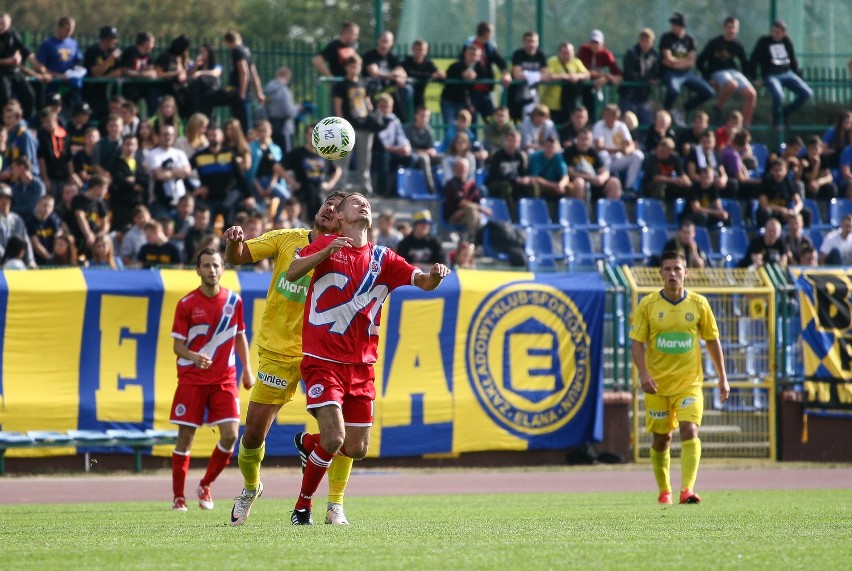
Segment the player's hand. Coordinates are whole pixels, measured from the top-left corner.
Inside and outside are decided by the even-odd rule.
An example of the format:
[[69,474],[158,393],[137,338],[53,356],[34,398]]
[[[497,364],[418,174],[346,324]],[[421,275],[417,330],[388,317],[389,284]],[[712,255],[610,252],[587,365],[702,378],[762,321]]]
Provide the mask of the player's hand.
[[253,375],[249,370],[243,369],[241,381],[244,388],[247,389],[252,389],[255,383],[255,379]]
[[233,241],[242,242],[244,239],[244,235],[243,228],[237,225],[236,225],[229,228],[222,233],[222,238],[227,241]]
[[642,389],[645,393],[652,394],[656,394],[657,389],[657,385],[653,379],[650,375],[640,375],[640,385]]
[[330,255],[340,250],[341,248],[352,245],[352,239],[348,237],[344,236],[338,236],[326,246],[326,251],[327,249]]
[[212,362],[209,356],[199,352],[200,353],[194,353],[192,360],[196,366],[202,369],[207,369],[211,366]]
[[720,402],[724,403],[728,398],[730,394],[730,389],[729,384],[726,378],[720,378],[718,382],[718,387]]
[[448,267],[443,264],[434,264],[430,269],[430,276],[441,280],[447,276],[451,271]]

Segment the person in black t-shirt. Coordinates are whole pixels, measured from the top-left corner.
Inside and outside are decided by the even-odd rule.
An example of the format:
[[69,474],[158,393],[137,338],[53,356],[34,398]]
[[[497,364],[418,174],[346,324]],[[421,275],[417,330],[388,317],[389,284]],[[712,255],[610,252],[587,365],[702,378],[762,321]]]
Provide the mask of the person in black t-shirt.
[[[46,70],[24,43],[19,33],[12,26],[11,16],[7,13],[1,13],[0,18],[0,61],[4,61],[0,66],[0,107],[4,106],[11,99],[17,99],[23,110],[23,115],[28,121],[32,116],[35,100],[35,93],[26,76],[30,75],[40,79]],[[23,67],[28,60],[37,71]]]
[[714,109],[714,123],[722,124],[722,110],[727,100],[736,92],[740,92],[743,97],[743,124],[746,129],[750,127],[754,110],[756,105],[756,91],[745,75],[748,68],[748,62],[743,45],[737,38],[739,30],[739,21],[736,17],[730,16],[724,22],[723,34],[709,41],[697,59],[696,66],[706,80],[711,80],[719,87],[719,94]]
[[[87,78],[110,78],[120,76],[121,70],[118,63],[122,53],[118,46],[118,32],[116,28],[111,26],[105,26],[100,29],[98,42],[91,45],[84,51],[83,65],[87,70]],[[106,83],[84,82],[82,93],[83,98],[92,108],[99,121],[106,118],[108,111],[108,99],[107,95],[110,85]]]
[[415,109],[425,106],[425,101],[424,94],[428,83],[432,80],[441,80],[446,78],[446,73],[442,70],[438,69],[434,62],[428,57],[428,52],[429,46],[428,42],[422,39],[416,39],[412,44],[411,49],[412,53],[403,60],[401,64],[407,75],[413,82],[413,104]]
[[538,84],[549,79],[550,74],[547,68],[547,60],[544,54],[539,48],[539,35],[532,31],[528,31],[523,34],[523,47],[514,52],[511,59],[511,73],[513,82],[522,81],[523,83],[510,85],[508,96],[510,114],[513,120],[519,121],[529,114],[534,106],[539,102],[538,89]]
[[379,93],[388,93],[393,97],[396,116],[404,123],[408,121],[410,116],[409,107],[413,94],[413,88],[406,83],[407,75],[399,60],[391,51],[394,44],[394,34],[386,30],[379,37],[376,48],[366,52],[363,57],[363,74],[367,82],[368,92],[372,97]]
[[177,246],[170,242],[164,232],[162,224],[156,220],[147,222],[144,229],[147,242],[140,249],[136,258],[138,265],[146,269],[163,266],[176,267],[180,268],[181,262],[181,253]]
[[572,197],[585,201],[589,192],[593,203],[600,198],[615,200],[621,199],[622,194],[622,186],[619,178],[612,176],[607,165],[602,159],[599,152],[593,147],[593,135],[591,129],[583,127],[578,134],[574,145],[565,149],[563,153],[573,189]]
[[413,227],[412,232],[401,240],[397,247],[397,253],[410,263],[423,269],[431,267],[434,263],[445,263],[445,257],[441,243],[431,232],[432,216],[428,210],[423,210],[415,213],[413,217]]
[[[348,120],[355,130],[355,145],[354,152],[349,154],[340,161],[345,178],[345,186],[355,188],[366,194],[373,193],[370,171],[374,131],[369,124],[370,117],[373,107],[367,92],[366,84],[361,77],[362,61],[357,55],[346,62],[344,79],[333,86],[332,93],[333,111],[335,116]],[[349,166],[355,154],[356,164],[355,173],[350,172]]]
[[787,248],[781,236],[781,224],[776,218],[771,218],[765,223],[763,235],[759,235],[752,239],[744,256],[737,266],[742,268],[759,267],[769,263],[779,264],[782,268],[786,268],[789,256]]
[[529,160],[527,154],[520,149],[521,137],[517,130],[513,129],[504,136],[502,147],[494,152],[489,158],[487,165],[489,194],[494,197],[501,198],[506,202],[512,219],[517,221],[517,201],[521,198],[534,196],[534,190],[529,173]]
[[250,119],[249,114],[251,102],[250,89],[254,90],[257,100],[261,105],[265,103],[265,97],[259,75],[249,48],[244,45],[241,35],[235,31],[228,31],[224,36],[224,43],[230,54],[232,64],[228,84],[224,89],[213,90],[203,95],[200,101],[200,110],[209,117],[213,114],[213,107],[229,105],[232,116],[238,119],[244,132],[248,131],[250,127]]
[[76,240],[79,251],[91,255],[91,247],[97,237],[109,234],[111,227],[108,208],[104,199],[107,189],[107,181],[99,175],[95,174],[90,178],[88,186],[85,191],[73,197],[71,204],[71,209],[73,213],[73,224],[70,229]]
[[344,22],[341,26],[338,37],[327,44],[320,53],[315,56],[312,61],[314,67],[323,77],[341,77],[345,75],[345,62],[351,58],[358,55],[357,50],[360,28],[355,22]]
[[728,225],[728,213],[724,209],[719,194],[719,189],[715,182],[715,170],[708,165],[697,170],[698,179],[689,190],[686,195],[686,206],[681,218],[690,220],[700,226],[715,227],[720,223]]
[[[663,107],[672,113],[675,122],[681,126],[685,125],[685,115],[713,97],[715,93],[712,87],[693,71],[696,59],[696,47],[694,39],[690,34],[686,33],[686,20],[682,13],[675,12],[669,20],[671,27],[670,31],[661,36],[659,48],[661,59],[662,78],[666,86],[666,94]],[[675,101],[684,86],[695,92],[684,105],[684,113],[674,109]]]
[[153,34],[143,30],[137,34],[135,44],[122,53],[118,65],[121,70],[121,76],[140,81],[130,81],[123,87],[122,94],[125,98],[138,103],[140,99],[145,99],[149,109],[154,109],[157,105],[157,99],[160,94],[160,89],[158,85],[154,85],[146,81],[157,78],[157,71],[153,64],[152,53],[156,43]]
[[467,83],[481,77],[485,77],[486,71],[480,62],[482,50],[477,44],[471,44],[465,48],[461,59],[451,64],[446,71],[447,82],[444,87],[440,99],[442,118],[445,125],[451,125],[461,109],[468,109],[472,114],[475,113],[472,96],[473,90],[473,84]]

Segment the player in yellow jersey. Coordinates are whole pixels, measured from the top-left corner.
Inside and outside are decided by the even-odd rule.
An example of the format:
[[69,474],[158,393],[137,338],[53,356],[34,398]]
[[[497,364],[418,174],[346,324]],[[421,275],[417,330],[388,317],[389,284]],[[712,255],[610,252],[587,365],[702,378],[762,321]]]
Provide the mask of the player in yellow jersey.
[[[248,405],[245,430],[240,443],[238,461],[244,480],[244,489],[236,499],[230,518],[231,526],[242,525],[248,518],[252,504],[264,492],[260,478],[260,467],[265,451],[265,439],[281,407],[291,400],[301,378],[300,367],[302,356],[302,329],[305,299],[310,281],[310,274],[293,283],[286,281],[286,272],[298,251],[319,236],[338,231],[334,208],[346,194],[334,191],[325,201],[316,215],[313,229],[285,229],[268,232],[259,237],[245,241],[242,228],[235,226],[224,231],[223,237],[227,242],[225,256],[227,262],[234,265],[254,262],[271,257],[274,263],[267,301],[257,339],[259,362],[256,382]],[[342,505],[344,492],[352,469],[352,459],[344,456],[335,456],[329,471],[329,498],[326,523],[348,525]]]
[[658,504],[672,504],[672,497],[669,470],[672,433],[676,427],[680,430],[682,479],[680,497],[680,504],[699,503],[702,499],[693,491],[702,449],[697,430],[703,416],[703,373],[699,338],[703,339],[718,374],[718,388],[721,402],[726,401],[730,392],[717,325],[707,298],[684,289],[684,281],[688,273],[684,254],[679,251],[667,251],[662,254],[660,272],[665,285],[661,291],[643,297],[635,309],[630,333],[632,357],[637,368],[642,389],[645,393],[646,429],[654,435],[650,453],[655,477],[659,489]]

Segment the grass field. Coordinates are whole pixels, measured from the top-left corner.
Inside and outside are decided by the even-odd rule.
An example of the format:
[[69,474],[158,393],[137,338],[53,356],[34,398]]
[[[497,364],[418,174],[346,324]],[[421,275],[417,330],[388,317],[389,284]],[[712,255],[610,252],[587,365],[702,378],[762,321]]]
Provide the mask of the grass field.
[[[171,512],[167,503],[157,502],[0,506],[0,569],[265,569],[278,568],[359,570],[364,569],[641,569],[664,568],[701,569],[849,569],[852,561],[852,490],[798,491],[708,492],[702,505],[659,507],[650,493],[482,495],[470,496],[354,497],[346,501],[351,527],[294,527],[288,524],[292,500],[259,500],[246,526],[232,529],[226,523],[231,503],[221,497],[214,511],[204,512],[192,504],[188,513]],[[323,518],[324,510],[317,510],[317,519]]]

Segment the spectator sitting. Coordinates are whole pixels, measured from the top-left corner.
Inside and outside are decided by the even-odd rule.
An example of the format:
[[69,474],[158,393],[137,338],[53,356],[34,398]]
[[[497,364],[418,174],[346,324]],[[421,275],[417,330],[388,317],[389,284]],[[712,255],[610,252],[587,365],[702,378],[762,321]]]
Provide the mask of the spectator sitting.
[[132,223],[132,213],[136,206],[146,204],[148,200],[149,177],[143,165],[135,159],[138,148],[138,141],[133,137],[128,137],[121,143],[121,155],[112,162],[110,173],[109,205],[112,216],[112,227],[119,232],[124,232],[128,225]]
[[[666,87],[666,94],[663,104],[663,108],[671,112],[676,124],[685,126],[685,116],[715,95],[714,89],[693,70],[697,59],[696,46],[693,36],[686,32],[686,20],[683,14],[676,11],[669,20],[671,30],[661,36],[659,47],[661,58],[661,65],[662,77]],[[683,106],[683,112],[675,108],[675,102],[684,86],[694,92]]]
[[[193,214],[193,225],[188,231],[183,241],[184,245],[183,250],[186,254],[194,253],[200,249],[200,244],[205,237],[213,233],[211,226],[211,212],[209,208],[203,204],[198,204]],[[193,258],[187,258],[183,262],[190,263]]]
[[266,96],[265,109],[267,118],[270,122],[272,131],[272,141],[281,148],[283,153],[293,150],[293,138],[295,134],[295,121],[301,110],[295,102],[289,86],[292,76],[292,72],[289,67],[283,66],[276,72],[276,77],[270,80],[263,89]]
[[190,163],[184,152],[174,146],[176,138],[176,131],[173,125],[163,125],[158,136],[159,145],[149,153],[145,161],[145,166],[149,173],[153,182],[153,193],[154,199],[151,203],[152,216],[170,216],[174,214],[178,200],[186,193],[185,179],[190,175],[191,170]]
[[[17,100],[11,99],[3,106],[3,125],[7,135],[3,158],[2,170],[0,170],[0,181],[10,182],[13,178],[10,166],[13,159],[20,157],[25,157],[29,159],[33,174],[37,177],[41,176],[38,160],[38,142],[29,129],[20,104]],[[2,17],[0,17],[0,23],[2,23]]]
[[804,244],[801,249],[799,256],[799,265],[806,267],[818,267],[818,256],[815,248],[811,245]]
[[711,81],[720,91],[713,109],[715,123],[721,123],[722,111],[726,102],[735,92],[741,92],[743,100],[744,124],[746,128],[750,127],[756,103],[756,91],[744,74],[748,72],[749,65],[743,45],[737,38],[740,26],[739,20],[732,15],[724,20],[723,34],[710,40],[697,58],[696,65],[706,79]]
[[464,241],[460,241],[457,247],[450,255],[450,264],[454,270],[463,269],[476,269],[475,250],[475,244]]
[[676,148],[679,155],[684,157],[688,156],[693,146],[698,144],[702,133],[709,128],[709,116],[705,111],[697,110],[693,114],[690,128],[679,131],[676,141]]
[[716,150],[722,150],[727,146],[737,132],[744,128],[743,121],[743,114],[737,110],[732,110],[729,114],[724,125],[717,128],[715,132],[716,146]]
[[394,113],[394,98],[385,92],[376,97],[376,106],[379,113],[384,117],[385,127],[376,134],[373,147],[372,166],[374,185],[374,191],[384,196],[396,197],[396,173],[399,168],[410,167],[414,165],[414,158],[411,145],[405,134],[401,121]]
[[715,172],[709,165],[699,169],[697,173],[697,181],[693,182],[687,195],[686,206],[682,218],[692,220],[696,225],[708,227],[715,227],[720,224],[727,225],[729,221],[729,214],[724,208],[719,197],[719,188],[715,182]]
[[0,231],[0,254],[5,251],[8,241],[12,236],[16,237],[28,245],[27,248],[26,263],[28,267],[35,267],[35,261],[30,243],[26,225],[23,219],[12,211],[13,199],[13,194],[11,189],[8,185],[0,183],[0,225],[2,225],[2,231]]
[[668,137],[674,140],[675,133],[672,127],[672,118],[668,111],[662,109],[657,111],[654,117],[654,123],[648,131],[645,138],[644,144],[644,148],[647,153],[651,153],[655,152],[660,142],[663,138]]
[[721,152],[720,161],[730,180],[737,182],[740,199],[747,199],[756,198],[761,188],[761,180],[752,177],[745,163],[746,159],[751,159],[750,136],[749,132],[744,129],[735,134],[730,144]]
[[558,219],[558,202],[562,197],[566,196],[570,181],[566,164],[557,138],[552,136],[545,139],[545,147],[532,154],[529,162],[530,178],[535,190],[535,194],[546,198],[552,219]]
[[699,145],[693,147],[686,159],[685,164],[686,173],[693,185],[700,183],[700,171],[706,167],[713,171],[713,182],[720,196],[728,198],[737,198],[737,190],[738,186],[736,181],[729,180],[725,171],[716,155],[714,148],[714,133],[708,129],[701,137]]
[[14,198],[13,203],[13,211],[23,218],[30,216],[33,212],[40,197],[46,194],[45,187],[42,181],[32,173],[30,160],[25,156],[20,156],[12,160],[11,168],[12,178],[12,190]]
[[788,251],[781,237],[781,223],[775,218],[767,219],[763,234],[755,237],[750,241],[747,251],[738,266],[742,268],[759,267],[768,263],[775,263],[786,269],[788,258]]
[[158,220],[151,220],[145,226],[146,244],[143,245],[139,251],[136,258],[137,264],[146,269],[150,269],[156,267],[180,267],[181,261],[181,255],[179,250],[174,244],[170,243],[168,238],[163,230],[163,226]]
[[124,265],[122,259],[114,255],[114,245],[110,236],[106,235],[97,238],[92,248],[92,256],[88,262],[87,266],[91,268],[100,268],[117,270],[124,269]]
[[444,216],[448,223],[464,226],[467,230],[469,240],[474,241],[477,233],[483,226],[483,216],[490,216],[491,210],[480,203],[483,197],[482,189],[472,180],[468,176],[469,164],[465,161],[456,161],[453,165],[452,178],[444,184]]
[[466,133],[470,139],[471,150],[478,162],[486,161],[488,154],[483,145],[477,140],[476,132],[471,128],[472,124],[472,116],[470,112],[463,108],[457,115],[452,125],[447,127],[444,140],[444,148],[446,153],[458,133]]
[[616,104],[608,104],[604,110],[602,119],[595,123],[593,130],[596,148],[604,153],[609,162],[610,171],[617,176],[624,173],[624,186],[629,189],[634,189],[645,157],[642,151],[638,150],[627,127],[623,122],[619,121],[620,111]]
[[119,248],[119,254],[124,266],[132,266],[137,259],[139,251],[143,245],[147,242],[145,228],[151,217],[148,208],[143,205],[138,205],[132,209],[132,225],[128,230],[124,232]]
[[600,198],[616,200],[620,199],[622,195],[622,187],[619,179],[610,175],[609,169],[593,145],[593,137],[591,129],[585,128],[580,131],[574,145],[564,150],[563,155],[566,163],[573,188],[572,197],[585,201],[589,196],[593,202]]
[[581,47],[578,53],[578,57],[590,73],[590,77],[593,82],[593,86],[583,86],[583,105],[592,113],[597,107],[597,103],[603,101],[603,89],[607,84],[618,85],[623,78],[623,74],[617,63],[615,56],[604,44],[604,34],[596,29],[591,31],[588,42]]
[[489,155],[494,153],[503,146],[503,139],[509,132],[515,130],[514,124],[510,118],[508,107],[504,106],[500,106],[495,109],[494,114],[486,124],[484,130],[483,144]]
[[95,172],[107,178],[114,162],[121,154],[121,147],[122,141],[121,132],[123,128],[123,121],[119,115],[111,114],[107,120],[106,129],[106,136],[101,138],[93,148],[92,155],[92,161],[94,166]]
[[91,247],[98,236],[110,234],[111,226],[108,207],[104,198],[107,191],[107,181],[99,175],[95,174],[91,177],[88,187],[82,192],[73,197],[71,205],[73,213],[73,225],[70,225],[70,229],[76,240],[79,253],[89,256]]
[[523,121],[520,127],[520,131],[522,140],[522,149],[528,153],[531,153],[544,147],[544,142],[548,137],[559,137],[554,123],[550,118],[550,113],[548,108],[543,105],[536,105],[528,116]]
[[845,148],[841,154],[838,162],[840,173],[839,190],[839,194],[847,198],[852,198],[852,145]]
[[442,169],[445,176],[450,176],[454,171],[453,166],[455,162],[461,161],[465,161],[469,164],[468,173],[468,178],[473,179],[475,175],[476,165],[476,159],[474,155],[471,151],[471,144],[469,136],[466,132],[459,132],[453,139],[451,144],[447,148],[442,163]]
[[557,55],[551,56],[547,61],[547,67],[549,74],[549,84],[542,87],[541,102],[550,109],[551,117],[556,125],[560,126],[570,120],[570,113],[576,106],[577,99],[580,95],[581,83],[590,78],[590,73],[580,59],[575,56],[573,43],[563,42],[558,47]]
[[823,141],[817,136],[813,136],[808,139],[806,155],[801,161],[801,177],[806,197],[813,198],[827,203],[838,196],[838,188],[834,181],[832,172],[822,160]]
[[27,252],[27,246],[25,242],[16,236],[12,236],[8,239],[1,261],[3,270],[26,270],[27,266],[24,260]]
[[828,232],[824,239],[820,248],[819,265],[845,266],[852,265],[852,214],[847,214],[842,218],[840,227]]
[[72,168],[71,179],[77,186],[82,188],[88,185],[91,177],[95,174],[94,154],[94,148],[100,139],[100,133],[95,127],[91,126],[86,129],[85,138],[85,146],[72,156]]
[[198,151],[210,145],[205,135],[210,123],[209,119],[206,115],[199,113],[194,113],[189,118],[186,125],[185,134],[177,139],[175,143],[175,147],[183,151],[190,160]]
[[520,198],[533,196],[532,182],[529,173],[529,160],[527,154],[520,149],[520,134],[513,129],[504,136],[502,147],[494,152],[489,159],[487,167],[487,175],[489,192],[490,196],[502,199],[506,202],[511,218],[517,221],[517,202]]
[[415,159],[414,165],[423,171],[429,191],[433,194],[437,193],[432,170],[434,164],[437,168],[438,153],[435,147],[434,133],[429,124],[431,112],[427,107],[419,107],[415,110],[414,121],[404,127],[404,132],[412,148]]
[[[688,268],[710,268],[711,264],[707,253],[701,249],[695,239],[696,231],[696,226],[691,220],[683,219],[680,223],[679,228],[674,238],[667,241],[661,252],[672,251],[680,251],[684,254]],[[655,265],[653,260],[651,265]]]
[[558,128],[559,139],[563,148],[567,148],[573,145],[577,135],[583,128],[590,127],[588,110],[582,106],[577,106],[571,112],[571,117],[569,122],[563,125]]
[[755,214],[755,220],[758,226],[764,226],[770,218],[777,219],[781,224],[786,224],[789,219],[796,214],[801,213],[806,227],[810,226],[811,212],[803,207],[803,203],[795,185],[787,176],[787,170],[786,163],[780,159],[774,159],[769,162],[767,175],[764,179],[758,197],[758,208]]
[[393,210],[387,209],[380,212],[377,221],[377,226],[373,231],[371,242],[377,245],[386,247],[396,251],[399,243],[403,238],[402,234],[394,228],[395,216]]
[[264,205],[270,219],[274,220],[280,212],[283,204],[291,195],[286,183],[284,169],[281,163],[283,159],[283,151],[272,139],[273,128],[271,122],[267,120],[261,120],[256,123],[255,128],[258,138],[250,144],[252,167],[248,177],[253,181],[254,196],[257,203]]
[[125,100],[120,105],[119,115],[122,119],[123,125],[121,136],[123,138],[136,136],[138,131],[141,120],[138,115],[138,108],[137,104],[131,101]]
[[397,253],[410,263],[422,269],[426,270],[436,263],[445,263],[445,258],[440,241],[431,233],[432,216],[429,210],[422,210],[415,213],[413,217],[413,227],[411,233],[403,238],[398,244]]
[[301,219],[302,205],[296,198],[292,197],[284,202],[283,212],[279,214],[275,221],[278,228],[285,228],[296,229],[300,228],[309,229],[311,228]]
[[838,115],[833,126],[826,131],[822,136],[822,140],[824,144],[824,153],[828,167],[835,168],[838,166],[838,160],[840,155],[846,147],[852,146],[852,110],[843,110]]
[[68,147],[67,132],[59,122],[59,115],[50,108],[46,108],[40,113],[41,125],[37,133],[38,147],[37,151],[39,166],[46,192],[51,193],[57,198],[61,192],[62,188],[69,178],[69,169],[71,157]]
[[54,210],[55,199],[49,194],[45,194],[39,199],[33,212],[25,219],[26,227],[35,259],[36,265],[47,265],[52,257],[55,238],[64,231],[61,219]]
[[680,197],[691,184],[690,180],[684,171],[681,159],[675,152],[675,142],[670,138],[666,137],[660,141],[655,154],[649,155],[644,167],[643,192],[644,196],[673,202],[675,198]]
[[804,235],[802,231],[804,226],[803,222],[803,218],[801,214],[795,214],[789,218],[787,226],[787,231],[783,238],[783,242],[790,255],[790,263],[801,264],[801,252],[804,247],[809,247],[813,250],[813,242],[809,237]]

